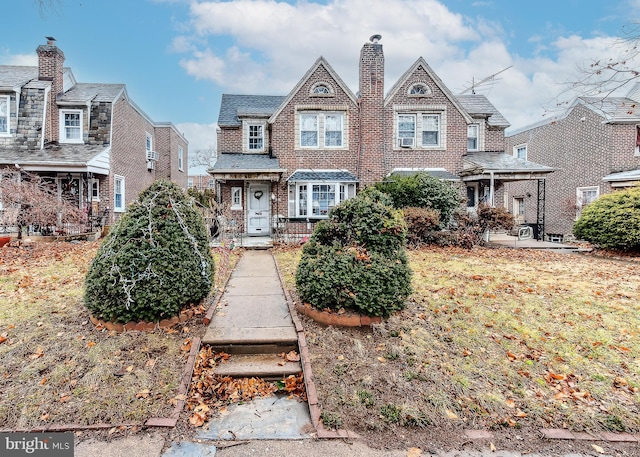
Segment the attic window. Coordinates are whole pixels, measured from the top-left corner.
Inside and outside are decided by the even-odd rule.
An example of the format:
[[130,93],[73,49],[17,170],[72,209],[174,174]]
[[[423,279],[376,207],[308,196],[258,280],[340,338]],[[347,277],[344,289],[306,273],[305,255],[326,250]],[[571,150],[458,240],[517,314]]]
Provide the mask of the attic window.
[[426,84],[422,83],[417,83],[413,85],[412,85],[409,90],[409,95],[416,96],[423,96],[432,94],[430,89]]
[[318,83],[317,83],[312,87],[311,91],[311,95],[314,96],[328,96],[333,95],[334,92],[332,88],[329,84],[322,82]]

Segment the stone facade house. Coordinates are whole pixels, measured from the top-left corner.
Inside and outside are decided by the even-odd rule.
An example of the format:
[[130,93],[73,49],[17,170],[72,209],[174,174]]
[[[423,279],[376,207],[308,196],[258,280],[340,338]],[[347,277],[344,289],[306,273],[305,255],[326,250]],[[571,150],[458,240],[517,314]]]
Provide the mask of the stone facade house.
[[384,58],[380,35],[374,35],[361,49],[359,68],[359,90],[354,94],[323,56],[319,57],[288,95],[274,96],[223,94],[218,119],[218,160],[209,172],[216,180],[219,199],[229,208],[228,215],[247,235],[269,235],[283,223],[298,233],[310,233],[317,221],[327,217],[331,208],[354,195],[361,188],[392,177],[394,173],[413,173],[423,170],[441,178],[458,182],[471,207],[475,207],[482,198],[491,203],[502,193],[505,182],[514,179],[543,179],[552,169],[512,157],[504,152],[504,131],[510,124],[483,95],[454,96],[423,58],[419,58],[385,93]]
[[[507,151],[518,157],[544,164],[557,170],[546,179],[546,220],[544,231],[547,239],[554,241],[567,241],[573,238],[573,226],[583,207],[600,196],[618,189],[640,184],[640,85],[636,85],[625,97],[579,97],[559,116],[512,132],[506,138]],[[529,183],[509,184],[506,190],[504,203],[519,220],[527,222],[535,221],[535,201],[539,186]]]
[[84,83],[77,82],[70,68],[64,67],[64,54],[56,45],[54,39],[49,39],[46,45],[37,46],[38,66],[0,66],[0,167],[13,167],[44,177],[57,187],[60,195],[74,201],[87,215],[88,221],[100,216],[100,220],[109,223],[116,219],[137,196],[156,179],[167,178],[186,189],[188,142],[172,123],[156,123],[130,99],[124,84]]

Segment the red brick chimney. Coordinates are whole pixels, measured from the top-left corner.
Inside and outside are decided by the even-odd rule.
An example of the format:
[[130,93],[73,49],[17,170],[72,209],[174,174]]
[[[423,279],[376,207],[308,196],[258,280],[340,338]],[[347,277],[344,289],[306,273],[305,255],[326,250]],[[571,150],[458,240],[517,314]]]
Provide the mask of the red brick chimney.
[[55,44],[55,38],[51,37],[47,37],[47,44],[38,46],[37,50],[38,58],[38,79],[42,81],[52,81],[47,108],[47,119],[45,119],[45,143],[59,141],[59,118],[56,100],[56,95],[63,93],[63,72],[64,54]]
[[361,51],[359,75],[360,109],[360,142],[361,140],[359,178],[362,184],[368,185],[380,179],[384,174],[383,154],[384,150],[384,58],[382,46],[379,42],[381,35],[373,35],[368,43],[365,43]]

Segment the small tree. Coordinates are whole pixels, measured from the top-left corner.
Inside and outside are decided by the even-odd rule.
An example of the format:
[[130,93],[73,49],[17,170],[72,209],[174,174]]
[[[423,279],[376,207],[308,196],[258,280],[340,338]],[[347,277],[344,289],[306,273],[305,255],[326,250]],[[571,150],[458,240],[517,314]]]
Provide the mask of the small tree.
[[373,188],[369,188],[331,210],[328,220],[320,222],[304,248],[296,274],[296,286],[301,299],[320,309],[328,308],[336,310],[345,308],[370,316],[387,316],[405,306],[405,300],[411,292],[411,273],[405,251],[406,227],[400,211],[393,208],[389,197]]
[[154,322],[177,315],[182,307],[205,298],[211,290],[215,269],[202,217],[182,191],[172,181],[160,180],[141,193],[138,202],[132,204],[128,211],[110,231],[97,253],[86,276],[85,304],[95,317],[108,321],[125,322],[142,320]]
[[430,208],[439,212],[441,225],[445,226],[449,223],[454,212],[460,203],[459,190],[450,183],[439,179],[426,172],[420,172],[409,176],[401,176],[393,174],[386,180],[375,185],[376,188],[390,196],[396,208],[418,207],[425,208]]
[[588,241],[606,249],[616,249],[628,251],[640,251],[640,186],[627,190],[623,190],[604,195],[584,208],[573,229],[574,235],[579,239]]
[[84,215],[76,205],[58,194],[57,184],[52,180],[45,178],[13,168],[0,169],[0,199],[4,208],[5,218],[4,225],[16,225],[18,232],[18,238],[21,239],[25,228],[31,226],[46,227],[69,223],[80,223]]

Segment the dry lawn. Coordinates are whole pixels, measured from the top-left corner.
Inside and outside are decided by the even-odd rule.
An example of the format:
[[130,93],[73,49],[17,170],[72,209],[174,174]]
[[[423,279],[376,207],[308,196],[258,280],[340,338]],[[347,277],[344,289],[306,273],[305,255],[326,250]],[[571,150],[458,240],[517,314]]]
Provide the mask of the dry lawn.
[[[55,243],[37,244],[32,248],[3,247],[0,254],[0,429],[11,430],[36,428],[53,424],[139,423],[151,417],[167,416],[172,412],[191,337],[204,332],[201,315],[168,331],[115,333],[96,328],[89,320],[89,313],[82,304],[84,276],[100,243]],[[222,284],[238,257],[219,250],[216,254],[217,282]]]
[[[405,310],[371,330],[328,328],[304,319],[314,375],[325,425],[351,429],[382,445],[396,439],[418,446],[425,426],[445,441],[463,427],[496,430],[535,430],[542,427],[567,428],[576,431],[640,431],[640,263],[578,254],[563,254],[546,251],[499,249],[470,250],[427,248],[410,252],[414,291]],[[298,248],[277,250],[276,257],[288,287],[295,298],[294,272],[301,253]]]

